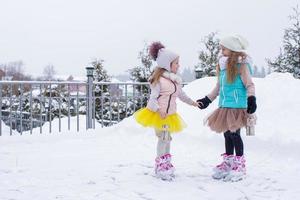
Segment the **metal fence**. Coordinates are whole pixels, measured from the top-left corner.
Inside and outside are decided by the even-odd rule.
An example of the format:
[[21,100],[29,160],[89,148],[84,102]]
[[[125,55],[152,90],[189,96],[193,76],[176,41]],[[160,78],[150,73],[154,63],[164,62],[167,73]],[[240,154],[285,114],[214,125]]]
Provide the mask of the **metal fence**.
[[149,83],[128,83],[120,82],[116,83],[106,82],[93,82],[91,76],[88,76],[87,82],[70,82],[36,81],[0,81],[0,135],[2,135],[2,129],[3,123],[9,126],[9,134],[12,135],[12,130],[16,130],[21,135],[26,131],[31,133],[34,128],[39,128],[39,132],[43,133],[42,127],[44,123],[49,122],[49,133],[53,132],[52,120],[58,118],[58,130],[53,130],[61,132],[61,127],[66,124],[61,124],[61,119],[65,117],[69,120],[66,125],[70,131],[71,124],[70,117],[76,117],[76,130],[79,131],[80,125],[79,116],[84,114],[86,121],[86,129],[95,128],[95,123],[99,123],[103,126],[108,126],[116,123],[132,114],[146,103],[149,95]]

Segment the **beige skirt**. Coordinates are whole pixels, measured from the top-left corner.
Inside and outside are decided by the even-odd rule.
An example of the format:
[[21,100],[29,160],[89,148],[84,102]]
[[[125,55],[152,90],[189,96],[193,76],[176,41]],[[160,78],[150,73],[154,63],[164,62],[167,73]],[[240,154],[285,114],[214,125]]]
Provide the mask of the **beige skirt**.
[[247,114],[248,116],[246,109],[225,108],[218,108],[205,119],[205,124],[207,124],[210,128],[212,130],[218,133],[220,133],[225,132],[229,130],[232,132],[234,132],[239,129],[246,126],[247,120]]

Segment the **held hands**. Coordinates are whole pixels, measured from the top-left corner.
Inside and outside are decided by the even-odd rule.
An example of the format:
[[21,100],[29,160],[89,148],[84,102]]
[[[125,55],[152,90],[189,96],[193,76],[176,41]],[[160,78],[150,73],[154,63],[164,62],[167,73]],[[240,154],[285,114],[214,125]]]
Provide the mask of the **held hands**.
[[206,95],[204,98],[196,100],[198,101],[196,102],[200,105],[198,106],[200,109],[204,109],[208,107],[208,105],[212,102]]
[[[247,109],[247,113],[252,114],[256,111],[257,107],[256,101],[256,97],[254,96],[249,96],[247,100],[248,102]],[[211,102],[211,101],[206,95],[204,98],[196,100],[198,101],[196,102],[200,105],[198,106],[200,109],[204,109],[208,107]]]
[[256,111],[257,107],[256,101],[256,97],[254,96],[249,96],[247,99],[247,113],[252,114]]
[[192,106],[196,107],[200,107],[199,106],[198,102],[196,102],[194,101],[192,105]]
[[[199,99],[195,102],[194,101],[192,105],[201,109],[204,109],[208,107],[208,106],[211,102],[211,101],[206,95],[205,98]],[[167,114],[165,111],[159,109],[158,111],[160,115],[160,116],[162,119],[166,118]]]

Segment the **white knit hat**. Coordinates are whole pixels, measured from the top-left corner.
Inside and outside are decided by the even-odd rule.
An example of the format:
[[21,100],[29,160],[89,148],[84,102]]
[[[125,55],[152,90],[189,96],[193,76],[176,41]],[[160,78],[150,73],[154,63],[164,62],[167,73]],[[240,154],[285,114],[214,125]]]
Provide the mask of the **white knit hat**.
[[243,37],[240,35],[235,35],[233,36],[228,36],[221,39],[220,44],[225,47],[233,51],[238,52],[242,52],[246,50],[249,45],[247,40]]
[[171,62],[173,62],[177,57],[178,59],[179,55],[171,51],[164,48],[161,48],[158,53],[156,61],[158,66],[158,67],[166,69],[168,71],[170,71]]

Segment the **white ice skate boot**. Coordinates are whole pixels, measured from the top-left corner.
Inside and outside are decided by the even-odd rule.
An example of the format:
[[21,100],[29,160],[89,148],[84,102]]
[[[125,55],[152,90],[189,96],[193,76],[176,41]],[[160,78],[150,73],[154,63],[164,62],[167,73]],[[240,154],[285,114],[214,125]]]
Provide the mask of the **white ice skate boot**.
[[171,154],[166,154],[160,157],[157,157],[155,160],[155,171],[156,177],[161,179],[164,180],[171,181],[175,178],[174,173],[175,169],[173,165],[171,163]]
[[215,167],[213,170],[215,172],[212,175],[213,178],[216,179],[222,179],[228,175],[231,170],[231,169],[233,165],[234,159],[234,155],[228,155],[225,153],[221,155],[223,156],[223,162]]
[[245,156],[235,156],[234,158],[234,162],[231,170],[227,176],[222,180],[227,181],[229,181],[234,182],[239,181],[245,178],[246,174],[246,167],[245,163],[246,161],[244,157]]

